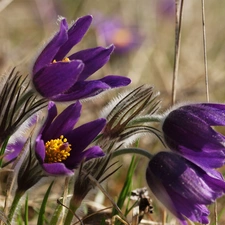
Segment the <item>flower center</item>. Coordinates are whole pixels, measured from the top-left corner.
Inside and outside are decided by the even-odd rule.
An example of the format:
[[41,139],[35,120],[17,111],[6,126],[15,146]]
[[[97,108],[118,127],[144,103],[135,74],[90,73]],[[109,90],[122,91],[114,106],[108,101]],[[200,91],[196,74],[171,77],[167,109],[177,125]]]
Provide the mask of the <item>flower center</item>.
[[66,137],[65,139],[63,135],[61,135],[60,138],[56,139],[52,139],[52,140],[46,142],[45,145],[46,154],[45,158],[45,162],[47,163],[51,163],[62,162],[62,161],[67,159],[68,156],[70,156],[71,146],[72,145],[68,143]]
[[118,29],[114,34],[112,37],[113,43],[118,46],[121,46],[122,47],[127,45],[131,43],[132,41],[132,35],[129,30],[123,29]]
[[[59,62],[70,62],[70,59],[66,57],[67,58],[65,58]],[[52,63],[56,63],[58,62],[54,59]]]

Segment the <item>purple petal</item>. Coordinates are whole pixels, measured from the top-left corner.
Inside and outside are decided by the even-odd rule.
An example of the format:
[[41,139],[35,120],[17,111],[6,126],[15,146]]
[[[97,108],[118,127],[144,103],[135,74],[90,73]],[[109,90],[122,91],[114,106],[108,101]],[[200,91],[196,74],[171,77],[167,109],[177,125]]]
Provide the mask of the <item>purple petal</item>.
[[71,167],[68,167],[78,163],[77,159],[82,160],[82,153],[85,149],[94,139],[104,127],[107,120],[103,119],[97,119],[97,120],[87,123],[75,129],[69,133],[65,135],[68,141],[71,145],[72,149],[70,153],[70,157],[68,157],[65,161],[65,163],[69,169]]
[[[172,200],[174,203],[175,207],[178,211],[180,215],[184,215],[191,220],[195,222],[199,222],[203,224],[208,224],[209,221],[208,220],[207,216],[209,215],[209,211],[205,205],[199,204],[193,204],[193,203],[182,196],[177,194],[172,190],[169,187],[167,190],[169,196],[172,196]],[[182,221],[182,219],[178,217],[181,221]]]
[[193,104],[184,106],[179,109],[187,111],[187,113],[191,113],[195,115],[205,122],[211,126],[218,126],[225,125],[225,105],[223,104],[203,103],[205,104]]
[[105,155],[102,149],[98,146],[93,146],[77,155],[77,157],[74,156],[70,156],[71,158],[68,158],[69,159],[65,161],[65,166],[66,164],[67,168],[71,168],[72,169],[77,168],[82,161],[83,160],[87,161],[96,158],[103,157]]
[[225,191],[225,184],[223,179],[217,177],[213,174],[214,178],[210,175],[211,169],[206,172],[204,170],[192,163],[178,155],[170,152],[161,152],[157,154],[149,164],[150,167],[154,174],[161,179],[161,180],[166,187],[170,187],[173,191],[179,195],[181,194],[187,199],[193,203],[206,205],[210,204]]
[[33,83],[38,92],[43,96],[47,98],[50,98],[65,91],[71,87],[77,80],[80,73],[83,69],[84,65],[81,61],[73,61],[69,62],[61,62],[53,63],[42,69],[36,74],[33,80]]
[[[6,149],[6,154],[4,158],[5,160],[10,161],[18,156],[22,150],[27,140],[25,137],[20,135],[21,130],[19,130],[13,135],[12,135],[7,146]],[[24,129],[25,128],[21,127],[23,133],[28,127],[28,130],[29,129],[37,123],[37,118],[38,120],[37,114],[34,114],[25,121],[26,125],[25,126],[27,127],[24,131]],[[11,141],[13,140],[11,138],[15,138],[15,141]]]
[[66,42],[68,38],[67,31],[68,26],[65,18],[61,22],[60,26],[60,30],[51,40],[42,51],[36,60],[36,61],[33,67],[33,73],[34,75],[41,69],[50,63],[55,59],[55,56],[58,51],[62,45]]
[[200,118],[195,114],[184,110],[179,109],[173,111],[168,115],[163,124],[162,128],[164,133],[164,137],[167,144],[172,150],[178,151],[191,161],[203,166],[206,168],[212,167],[217,168],[223,165],[225,161],[225,149],[223,144],[225,141],[225,137],[212,129],[205,121]]
[[[183,219],[183,217],[180,213],[176,211],[174,204],[172,201],[172,200],[168,194],[167,191],[163,185],[160,178],[157,178],[152,172],[149,166],[148,165],[146,172],[146,180],[148,184],[148,185],[153,193],[157,198],[160,202],[162,202],[165,207],[171,211],[171,213],[172,213],[181,220]],[[150,163],[149,164],[150,166]]]
[[81,51],[78,52],[70,56],[70,60],[81,60],[85,65],[84,69],[81,73],[79,77],[78,81],[83,81],[98,70],[99,69],[109,61],[110,56],[114,49],[114,46],[112,45],[107,48],[98,47],[96,48],[88,49]]
[[100,81],[95,81],[95,80],[93,81],[88,81],[78,82],[73,85],[66,93],[56,96],[52,98],[55,101],[70,101],[77,100],[94,96],[104,91],[105,90],[110,89],[110,86]]
[[[196,171],[191,168],[187,167],[187,169],[181,173],[180,177],[179,175],[180,183],[179,181],[175,183],[169,182],[170,189],[174,189],[173,190],[175,194],[173,196],[182,194],[181,193],[181,189],[184,196],[185,197],[183,201],[187,199],[191,202],[195,204],[202,204],[207,205],[213,203],[211,202],[223,193],[214,193],[218,190],[213,190],[210,186],[218,186],[212,182],[215,182],[213,181],[219,182],[219,180],[211,178],[207,180],[211,182],[211,185],[204,179],[202,177],[207,177],[202,174],[201,178],[197,172],[196,174],[197,168]],[[221,185],[218,189],[219,192],[221,192]],[[196,188],[196,185],[200,187]],[[193,182],[192,186],[191,182]]]
[[132,81],[128,78],[123,76],[109,75],[110,76],[106,76],[99,80],[100,81],[104,82],[105,83],[111,87],[112,88],[114,88],[126,86],[130,84],[131,82]]
[[68,141],[72,146],[72,150],[74,145],[75,147],[76,148],[72,151],[71,152],[71,157],[73,154],[77,154],[77,152],[82,152],[94,139],[101,131],[104,127],[106,123],[106,120],[103,118],[102,118],[86,123],[82,125],[70,132],[66,134],[65,134]]
[[81,40],[87,31],[92,21],[92,16],[88,15],[83,17],[82,17],[77,20],[68,31],[68,41],[63,44],[58,52],[55,57],[56,60],[62,60],[66,55],[72,48],[74,46],[81,41]]
[[[206,182],[213,192],[213,198],[215,199],[221,197],[225,191],[225,184],[224,180],[222,176],[218,171],[214,170],[211,170],[214,172],[212,177],[212,172],[208,171],[207,170],[207,174],[203,175],[203,178],[205,182]],[[217,176],[215,176],[215,173],[217,173]],[[213,177],[214,176],[216,177]]]
[[103,157],[105,154],[102,149],[98,146],[95,146],[91,147],[88,149],[82,152],[83,157],[81,158],[85,158],[85,161],[87,161],[94,158]]
[[16,158],[19,154],[23,148],[26,141],[26,139],[22,137],[23,138],[21,138],[15,141],[17,142],[10,144],[7,145],[6,156],[3,158],[6,159],[8,161],[10,161]]
[[153,192],[162,203],[184,223],[183,215],[191,220],[195,222],[206,223],[208,222],[208,218],[209,212],[206,205],[211,204],[213,202],[225,192],[225,183],[221,175],[216,171],[211,169],[207,170],[204,170],[177,154],[169,152],[159,152],[150,161],[146,173],[146,179],[149,186]]
[[70,176],[74,174],[75,173],[71,170],[66,168],[65,164],[61,163],[46,163],[42,164],[43,169],[48,173],[48,174],[56,176],[59,175],[59,176],[62,175]]
[[72,104],[65,109],[62,113],[57,116],[57,117],[53,122],[48,128],[45,133],[43,137],[44,141],[46,142],[51,139],[55,139],[60,137],[60,135],[65,135],[63,134],[67,133],[73,129],[78,120],[79,119],[82,105],[78,102]]
[[46,120],[39,133],[42,133],[45,128],[48,128],[52,122],[53,120],[57,115],[57,110],[56,106],[54,102],[50,101],[48,104],[48,112]]
[[89,81],[77,82],[65,93],[57,96],[53,96],[52,100],[57,101],[69,101],[81,99],[95,96],[104,91],[109,89],[128,85],[131,81],[130,79],[125,77],[119,76],[108,76],[98,80]]
[[40,134],[36,140],[35,147],[35,152],[38,159],[41,165],[42,164],[44,163],[45,155],[46,155],[45,152],[45,145],[44,141],[39,138],[41,138]]
[[225,161],[225,156],[224,149],[223,147],[210,150],[210,149],[198,152],[193,150],[193,149],[186,148],[182,146],[179,147],[179,152],[187,158],[187,159],[203,168],[207,168],[205,169],[212,168],[218,168],[224,165]]

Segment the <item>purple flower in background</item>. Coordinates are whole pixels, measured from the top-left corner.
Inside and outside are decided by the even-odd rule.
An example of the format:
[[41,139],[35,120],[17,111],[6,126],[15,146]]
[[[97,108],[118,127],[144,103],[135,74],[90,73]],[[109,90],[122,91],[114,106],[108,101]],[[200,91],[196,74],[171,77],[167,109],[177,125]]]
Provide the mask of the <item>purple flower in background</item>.
[[22,150],[25,144],[28,139],[28,134],[30,134],[31,130],[36,123],[37,123],[38,117],[35,113],[34,115],[27,119],[13,135],[11,136],[7,145],[4,160],[7,161],[15,160]]
[[87,149],[85,148],[88,146],[104,127],[106,122],[105,119],[98,119],[80,126],[80,127],[73,129],[74,126],[77,122],[80,116],[81,104],[78,102],[67,107],[62,113],[57,116],[57,110],[55,104],[52,102],[50,102],[48,108],[48,115],[46,121],[36,139],[35,149],[36,155],[39,161],[43,168],[48,174],[55,175],[69,175],[73,174],[73,169],[77,168],[81,162],[81,161],[104,156],[102,149],[98,146],[93,146]]
[[209,223],[208,219],[209,211],[206,206],[213,202],[225,192],[225,183],[220,173],[213,169],[209,169],[206,171],[177,154],[170,152],[160,152],[151,158],[146,171],[146,179],[150,188],[154,194],[164,205],[167,208],[179,219],[182,225],[187,225],[184,216],[194,222],[198,222],[202,224],[207,224]]
[[23,137],[20,138],[14,143],[7,145],[6,154],[4,158],[4,160],[9,161],[16,159],[19,154],[23,148],[25,143],[27,139]]
[[173,0],[158,0],[156,4],[157,4],[157,12],[160,16],[164,17],[175,16],[175,1]]
[[218,132],[213,129],[212,126],[225,126],[225,105],[221,104],[203,103],[201,104],[191,104],[182,106],[173,110],[166,115],[162,124],[162,129],[164,137],[165,142],[170,149],[180,154],[184,157],[203,168],[219,168],[224,164],[225,160],[225,136]]
[[100,39],[108,45],[112,43],[116,46],[115,51],[117,53],[124,53],[136,48],[142,43],[143,39],[143,38],[140,34],[137,27],[130,27],[123,24],[119,19],[115,18],[104,18],[104,17],[100,15],[95,24],[98,34],[100,37]]
[[33,84],[36,90],[44,97],[55,101],[71,101],[90,97],[96,95],[105,90],[122,86],[126,86],[130,83],[130,79],[125,77],[110,75],[98,80],[85,80],[89,77],[103,66],[109,60],[110,56],[114,49],[112,45],[107,48],[99,47],[83,50],[75,53],[67,57],[68,52],[78,43],[79,43],[87,31],[93,18],[89,15],[80,18],[69,28],[65,18],[61,19],[60,29],[48,43],[38,56],[34,64],[32,73],[33,79]]

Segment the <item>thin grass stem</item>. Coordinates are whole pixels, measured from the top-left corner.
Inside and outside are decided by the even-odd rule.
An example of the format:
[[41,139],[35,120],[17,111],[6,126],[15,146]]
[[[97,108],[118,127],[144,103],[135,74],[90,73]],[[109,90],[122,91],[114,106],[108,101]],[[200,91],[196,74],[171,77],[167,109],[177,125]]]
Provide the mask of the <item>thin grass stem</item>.
[[203,34],[203,48],[204,54],[203,52],[204,57],[204,61],[205,77],[205,81],[206,95],[206,99],[208,103],[209,101],[209,83],[208,72],[207,57],[207,53],[206,36],[206,28],[205,11],[205,1],[203,0],[201,0],[202,6],[202,18]]
[[174,63],[173,75],[172,86],[172,106],[176,101],[176,93],[178,74],[179,65],[180,51],[181,33],[181,29],[183,10],[183,0],[180,1],[180,5],[179,2],[178,4],[179,0],[176,0],[176,7],[175,24],[175,46]]

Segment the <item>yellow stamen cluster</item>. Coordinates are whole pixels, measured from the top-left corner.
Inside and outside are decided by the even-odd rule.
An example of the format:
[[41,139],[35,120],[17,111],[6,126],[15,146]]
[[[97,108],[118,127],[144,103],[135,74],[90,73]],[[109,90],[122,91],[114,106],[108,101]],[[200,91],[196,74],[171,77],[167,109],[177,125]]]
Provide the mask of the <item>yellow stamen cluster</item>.
[[[67,58],[65,58],[59,62],[70,62],[70,59],[66,57]],[[56,59],[55,61],[54,59],[52,63],[57,63]]]
[[70,156],[71,146],[72,145],[68,143],[66,137],[65,139],[63,135],[61,135],[60,138],[56,139],[52,139],[52,140],[46,142],[45,145],[46,154],[45,161],[47,163],[51,163],[62,162],[62,161],[67,159],[68,156]]

